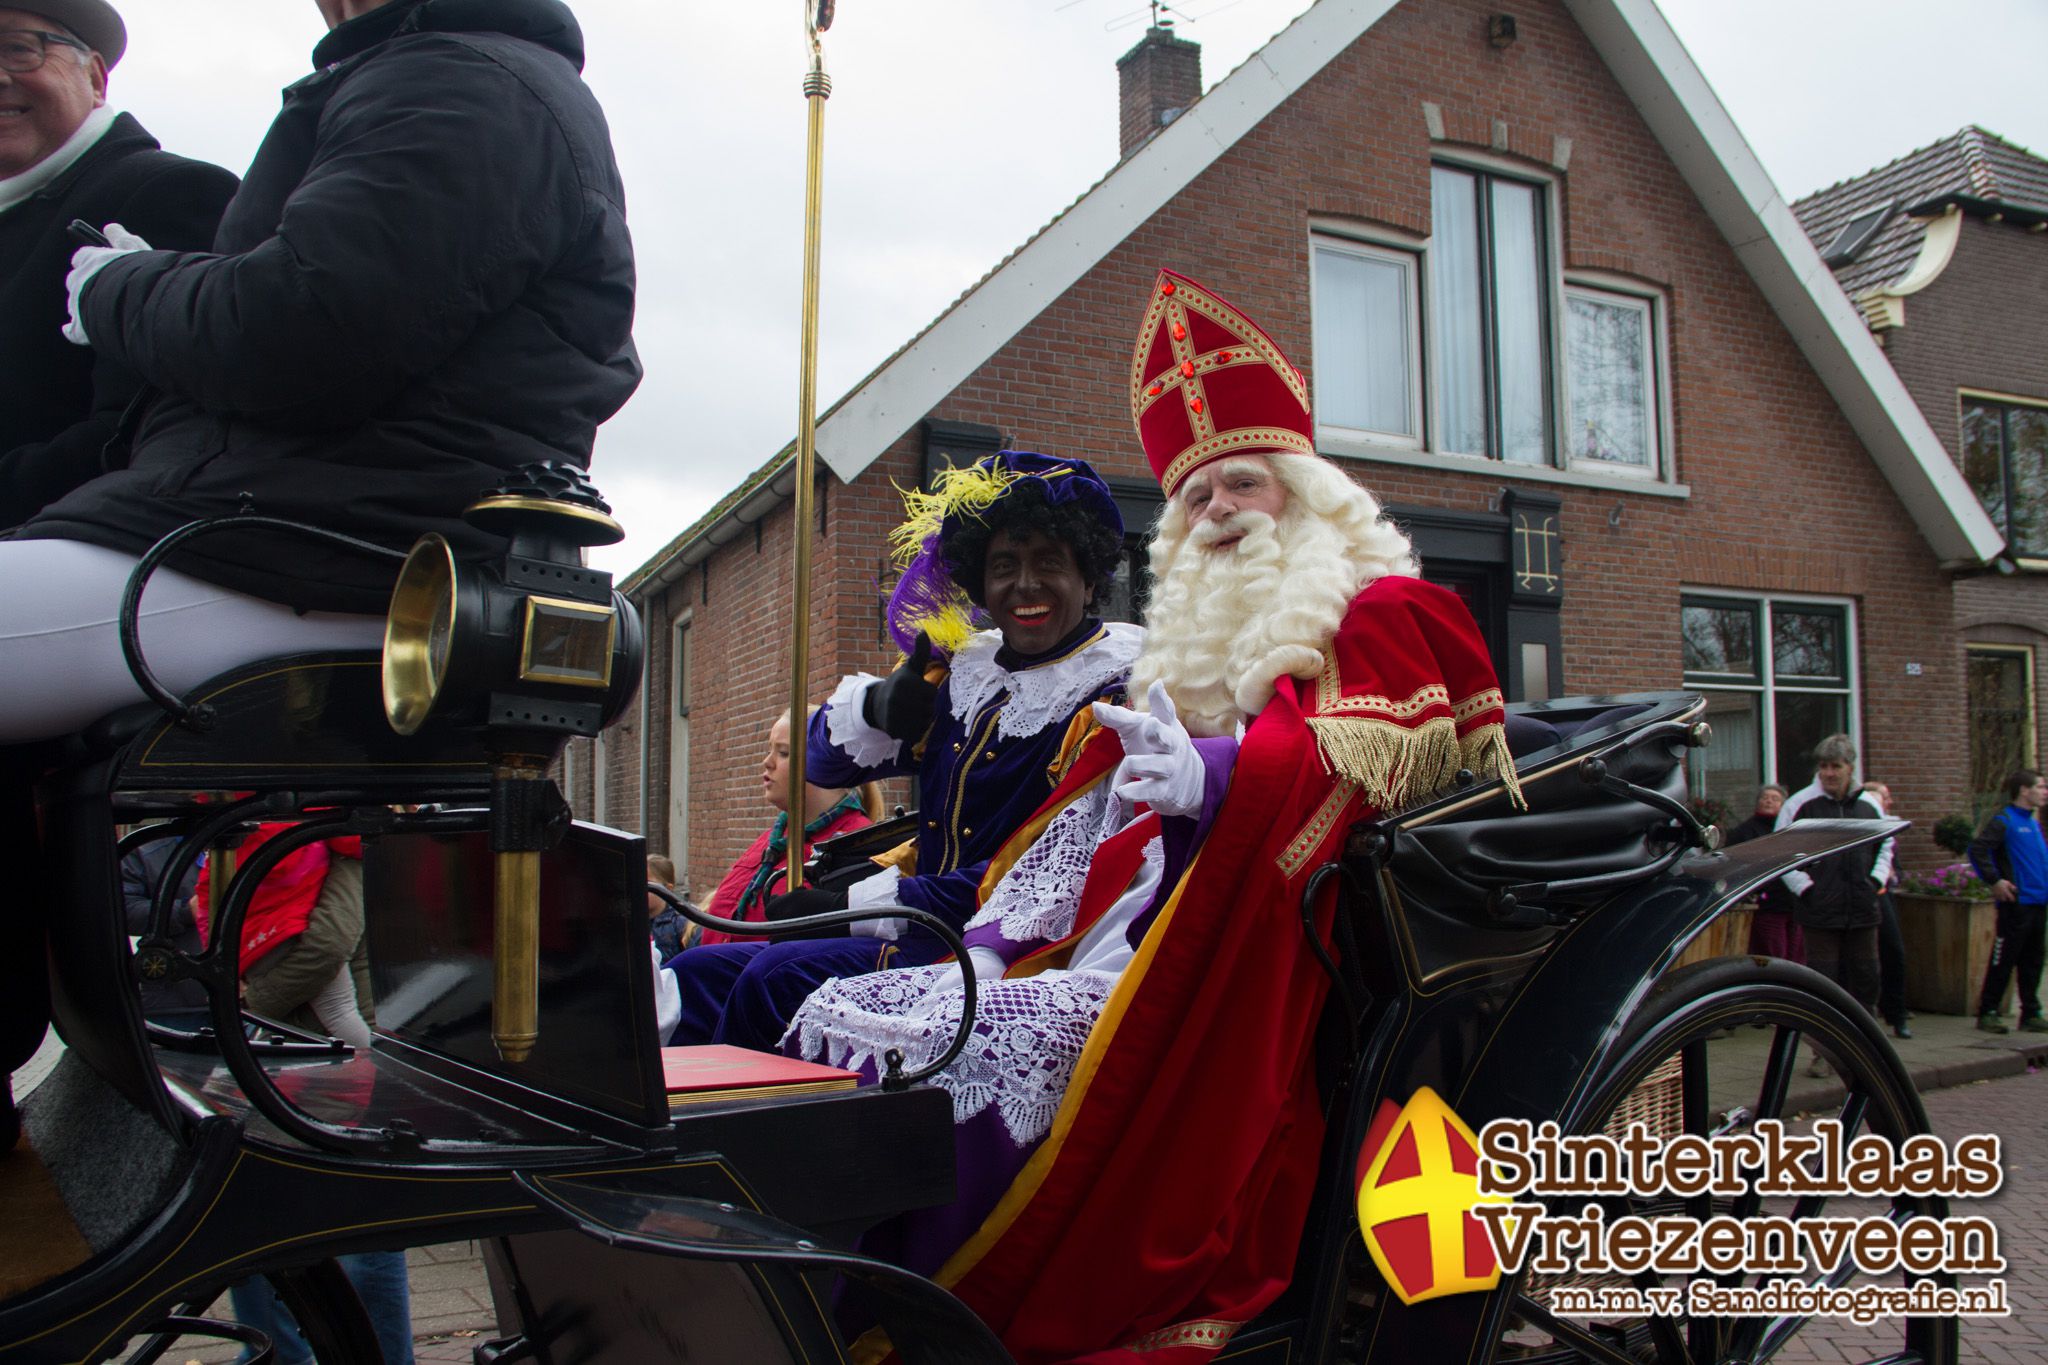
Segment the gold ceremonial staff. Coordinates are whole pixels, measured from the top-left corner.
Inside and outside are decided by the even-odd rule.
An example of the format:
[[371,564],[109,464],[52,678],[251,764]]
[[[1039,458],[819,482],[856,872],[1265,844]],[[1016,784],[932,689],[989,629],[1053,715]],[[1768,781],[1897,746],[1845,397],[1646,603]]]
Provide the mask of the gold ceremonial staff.
[[790,753],[789,768],[787,890],[797,890],[803,885],[804,829],[807,819],[805,768],[810,577],[815,467],[816,404],[815,399],[822,202],[822,150],[824,105],[832,86],[824,67],[821,36],[832,23],[835,0],[804,0],[806,32],[810,51],[810,65],[802,86],[808,106],[806,199],[799,385],[799,428],[794,499],[794,591],[789,719]]

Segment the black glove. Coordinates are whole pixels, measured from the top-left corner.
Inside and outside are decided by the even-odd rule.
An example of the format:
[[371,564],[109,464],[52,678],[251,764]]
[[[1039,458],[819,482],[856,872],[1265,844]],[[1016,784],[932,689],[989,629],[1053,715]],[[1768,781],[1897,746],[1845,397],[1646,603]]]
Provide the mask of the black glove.
[[863,717],[869,725],[906,744],[914,744],[923,738],[932,721],[938,688],[923,677],[931,659],[932,645],[921,631],[910,654],[888,677],[866,691],[862,704]]
[[[806,886],[797,890],[772,897],[764,905],[763,911],[766,921],[776,922],[847,909],[848,895],[843,889],[833,890],[812,886]],[[849,933],[848,926],[835,926],[793,935],[778,936],[778,941],[844,937]]]

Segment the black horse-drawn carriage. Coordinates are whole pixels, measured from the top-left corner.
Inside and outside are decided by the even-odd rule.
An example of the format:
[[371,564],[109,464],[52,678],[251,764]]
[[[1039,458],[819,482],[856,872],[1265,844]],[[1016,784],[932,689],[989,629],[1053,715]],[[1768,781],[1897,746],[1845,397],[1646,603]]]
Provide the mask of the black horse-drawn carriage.
[[[951,1102],[904,1075],[851,1092],[696,1103],[672,1118],[662,1084],[646,943],[644,848],[639,837],[569,820],[544,771],[564,740],[619,713],[637,675],[637,629],[603,577],[578,567],[573,528],[589,511],[532,493],[499,504],[516,551],[482,587],[450,559],[414,554],[386,653],[269,660],[121,714],[41,755],[44,846],[62,893],[46,916],[53,1020],[69,1051],[23,1106],[30,1157],[10,1157],[6,1216],[37,1236],[12,1256],[0,1312],[0,1356],[32,1362],[158,1357],[180,1335],[254,1336],[198,1316],[227,1283],[269,1273],[322,1361],[376,1361],[375,1337],[334,1256],[464,1238],[493,1238],[504,1336],[476,1347],[478,1360],[845,1360],[832,1309],[836,1278],[858,1281],[906,1361],[1006,1361],[989,1331],[940,1287],[851,1250],[863,1228],[952,1198]],[[1647,1115],[1670,1132],[1727,1133],[1785,1114],[1801,1042],[1830,1058],[1847,1094],[1837,1114],[1847,1129],[1902,1138],[1927,1127],[1916,1093],[1873,1022],[1838,988],[1800,966],[1743,956],[1672,969],[1686,946],[1754,887],[1784,871],[1898,826],[1819,821],[1723,852],[1682,804],[1684,753],[1706,738],[1696,696],[1665,693],[1515,706],[1510,732],[1530,810],[1516,814],[1498,784],[1474,783],[1351,832],[1344,858],[1315,875],[1305,895],[1338,897],[1335,953],[1315,948],[1335,982],[1316,1045],[1329,1136],[1291,1288],[1218,1357],[1238,1361],[1754,1362],[1778,1355],[1804,1318],[1567,1318],[1551,1311],[1557,1279],[1511,1275],[1495,1290],[1402,1305],[1364,1252],[1353,1198],[1357,1155],[1379,1104],[1431,1086],[1469,1123],[1519,1116],[1583,1134]],[[242,1015],[233,948],[254,885],[296,844],[360,833],[380,1027],[367,1053]],[[221,894],[211,951],[184,958],[166,935],[169,890],[138,946],[125,936],[114,868],[139,841],[183,836],[173,868],[255,819],[298,823],[248,857]],[[1770,1030],[1762,1084],[1732,1100],[1713,1074],[1708,1038],[1743,1024]],[[184,976],[206,985],[211,1017],[182,1029],[143,1018],[136,983]],[[1954,1319],[1903,1320],[1871,1358],[1942,1365],[1957,1358]],[[1253,911],[1314,937],[1308,904]],[[465,655],[464,632],[501,642],[505,677],[489,673],[490,647]],[[1893,1215],[1946,1214],[1938,1199],[1900,1200]],[[847,915],[781,925],[797,934]]]

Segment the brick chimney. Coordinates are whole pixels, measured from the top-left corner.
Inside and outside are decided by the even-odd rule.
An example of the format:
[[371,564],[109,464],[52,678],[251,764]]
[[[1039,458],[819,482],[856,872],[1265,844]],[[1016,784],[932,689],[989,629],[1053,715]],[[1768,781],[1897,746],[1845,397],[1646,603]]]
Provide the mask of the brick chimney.
[[1195,102],[1201,93],[1200,44],[1177,38],[1170,27],[1156,25],[1148,29],[1141,41],[1117,61],[1120,83],[1120,157],[1127,157]]

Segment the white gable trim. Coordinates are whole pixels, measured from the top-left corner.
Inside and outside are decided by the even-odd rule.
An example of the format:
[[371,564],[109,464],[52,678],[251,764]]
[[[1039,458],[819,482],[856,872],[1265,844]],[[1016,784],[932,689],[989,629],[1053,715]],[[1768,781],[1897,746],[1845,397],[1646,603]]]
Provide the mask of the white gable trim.
[[1938,559],[1946,563],[1983,563],[2005,548],[1998,532],[1805,233],[1676,35],[1651,0],[1563,0],[1733,249],[1922,531]]
[[[818,425],[817,448],[820,458],[843,480],[851,481],[1102,259],[1390,10],[1397,0],[1321,0],[1089,191],[1020,251],[972,289],[916,340],[861,383]],[[1141,302],[1133,299],[1133,326]]]
[[[1746,142],[1652,0],[1563,0],[1761,290],[1943,563],[1983,563],[2004,549],[2000,536]],[[819,455],[841,479],[851,481],[1104,257],[1395,6],[1396,0],[1321,0],[1109,175],[835,406],[817,430]]]

